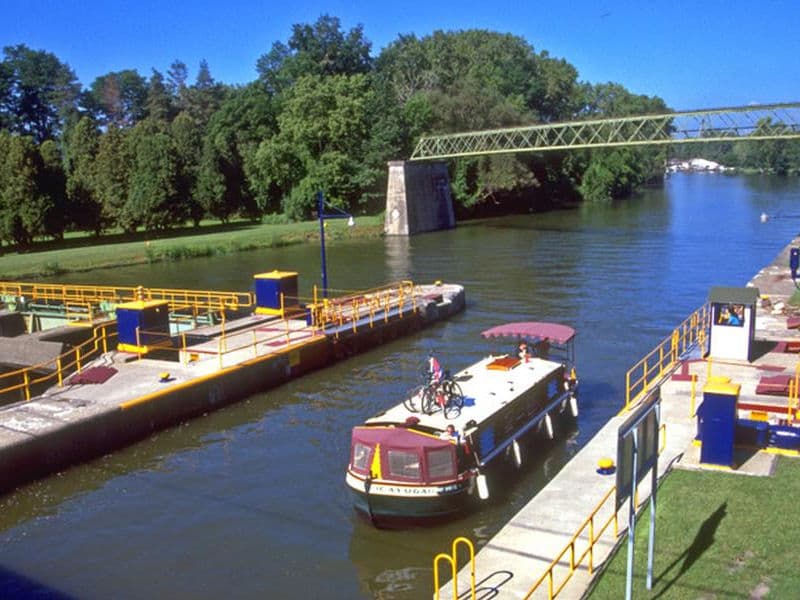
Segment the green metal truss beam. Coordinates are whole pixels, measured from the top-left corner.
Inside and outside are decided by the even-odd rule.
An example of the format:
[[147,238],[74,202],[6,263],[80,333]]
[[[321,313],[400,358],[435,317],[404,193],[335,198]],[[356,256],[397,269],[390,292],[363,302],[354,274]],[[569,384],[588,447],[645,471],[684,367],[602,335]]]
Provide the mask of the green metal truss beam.
[[800,102],[669,113],[664,114],[576,121],[425,137],[420,138],[410,160],[429,160],[506,153],[551,151],[590,148],[718,142],[723,141],[750,141],[800,138]]

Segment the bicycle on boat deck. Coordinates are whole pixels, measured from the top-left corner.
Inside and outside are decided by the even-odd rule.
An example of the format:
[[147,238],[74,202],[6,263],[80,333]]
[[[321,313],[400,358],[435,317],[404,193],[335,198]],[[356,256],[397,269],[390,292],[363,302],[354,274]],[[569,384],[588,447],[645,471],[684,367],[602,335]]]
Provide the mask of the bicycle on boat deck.
[[452,419],[459,415],[464,404],[464,395],[459,385],[452,377],[449,372],[445,372],[441,380],[437,381],[428,376],[426,382],[414,388],[404,401],[404,406],[411,412],[422,412],[429,415],[439,410],[443,411],[445,418]]

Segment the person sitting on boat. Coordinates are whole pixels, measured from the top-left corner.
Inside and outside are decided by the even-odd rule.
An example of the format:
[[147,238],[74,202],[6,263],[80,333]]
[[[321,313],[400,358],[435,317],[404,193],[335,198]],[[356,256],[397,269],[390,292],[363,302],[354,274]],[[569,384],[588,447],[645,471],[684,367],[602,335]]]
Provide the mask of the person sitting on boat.
[[443,372],[442,368],[438,360],[430,352],[428,363],[428,375],[429,383],[438,384],[442,380]]
[[448,424],[445,429],[440,435],[440,439],[449,440],[453,441],[457,444],[460,443],[460,435],[456,430],[454,424]]
[[523,362],[528,362],[530,356],[528,351],[528,347],[526,342],[520,342],[518,349],[518,355],[519,359]]

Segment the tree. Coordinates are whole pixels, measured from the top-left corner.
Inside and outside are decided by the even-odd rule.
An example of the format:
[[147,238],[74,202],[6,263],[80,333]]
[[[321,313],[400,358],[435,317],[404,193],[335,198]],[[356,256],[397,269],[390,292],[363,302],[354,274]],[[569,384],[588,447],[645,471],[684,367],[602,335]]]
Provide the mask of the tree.
[[144,118],[146,111],[145,106],[148,94],[148,85],[146,79],[135,70],[128,70],[113,72],[96,78],[92,84],[88,93],[88,102],[98,123],[105,126],[113,124],[118,127],[131,127]]
[[32,138],[28,136],[10,135],[0,131],[0,150],[2,154],[0,165],[0,240],[11,241],[21,248],[28,247],[35,237],[45,234],[45,224],[48,214],[52,209],[52,199],[42,194],[39,188],[39,176],[42,169],[41,157]]
[[275,130],[274,102],[261,84],[251,84],[242,89],[232,90],[220,108],[210,119],[203,142],[196,194],[206,213],[225,222],[237,213],[250,218],[258,218],[268,208],[268,197],[265,187],[261,185],[254,163],[257,145],[272,135]]
[[133,221],[144,226],[147,231],[162,230],[184,223],[188,216],[187,208],[179,196],[179,171],[178,160],[172,141],[167,133],[161,130],[158,124],[148,119],[136,126],[131,135],[133,158],[126,209]]
[[202,147],[202,131],[185,111],[178,114],[170,126],[170,136],[173,142],[177,164],[176,192],[181,203],[187,207],[187,214],[197,227],[204,214],[204,210],[201,204],[194,198],[193,193],[196,188],[199,166],[199,156],[197,149]]
[[102,223],[119,226],[126,232],[133,232],[138,224],[135,215],[129,214],[126,209],[129,189],[129,182],[133,159],[131,145],[129,141],[131,129],[123,129],[112,125],[108,127],[106,133],[100,138],[95,159],[94,176],[93,180],[95,193],[101,208]]
[[375,116],[368,111],[373,105],[374,92],[366,75],[338,76],[304,76],[286,93],[278,119],[278,134],[261,143],[256,154],[256,164],[261,177],[261,189],[267,189],[271,186],[281,192],[283,211],[293,219],[308,217],[313,206],[315,191],[324,190],[329,200],[352,209],[360,199],[363,181],[359,181],[358,175],[364,163],[364,149],[370,135]]
[[292,28],[292,35],[286,45],[280,42],[274,43],[270,52],[260,57],[256,66],[260,79],[270,93],[279,93],[286,90],[301,77],[309,75],[321,76],[362,74],[370,72],[372,65],[370,55],[371,43],[364,37],[363,26],[359,25],[351,29],[346,33],[342,31],[340,19],[323,14],[313,25],[303,24],[295,24]]
[[225,98],[226,90],[225,86],[216,82],[211,75],[207,62],[202,59],[194,85],[185,90],[183,105],[187,113],[195,122],[198,127],[205,128],[211,117],[221,106]]
[[66,210],[67,220],[67,227],[83,231],[91,231],[98,235],[106,226],[102,219],[102,208],[95,190],[95,164],[100,134],[95,122],[90,117],[83,117],[78,123],[66,131],[64,140],[67,202]]
[[148,84],[146,102],[146,115],[152,121],[167,123],[174,117],[174,108],[172,104],[172,99],[165,84],[163,75],[154,68]]
[[167,72],[166,88],[172,97],[180,110],[185,109],[185,96],[187,88],[188,70],[186,64],[178,60],[174,60]]
[[32,136],[37,143],[57,137],[67,116],[77,110],[77,102],[80,95],[80,86],[73,71],[52,53],[32,50],[24,44],[4,47],[4,58],[0,72],[0,123],[19,134]]
[[62,239],[66,225],[66,178],[63,168],[63,160],[57,143],[52,140],[47,140],[38,147],[41,167],[38,177],[39,194],[43,199],[47,209],[43,217],[43,233],[57,239]]
[[[788,140],[761,140],[739,142],[743,146],[739,153],[743,158],[743,164],[761,171],[780,175],[786,175],[792,166],[792,156],[797,146],[790,144]],[[759,119],[756,125],[756,129],[750,134],[755,137],[783,133],[787,131],[787,126],[781,122],[773,122],[770,117]],[[798,163],[794,163],[795,169]]]

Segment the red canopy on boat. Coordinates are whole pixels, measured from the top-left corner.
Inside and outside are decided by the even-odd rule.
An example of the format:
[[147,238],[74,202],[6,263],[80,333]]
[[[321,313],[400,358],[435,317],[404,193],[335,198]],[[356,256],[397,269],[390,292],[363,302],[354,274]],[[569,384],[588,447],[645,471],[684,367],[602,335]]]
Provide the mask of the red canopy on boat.
[[483,331],[481,335],[485,338],[504,337],[529,338],[546,338],[557,344],[566,344],[575,336],[575,330],[568,326],[556,323],[540,322],[516,322],[496,326],[487,330]]

